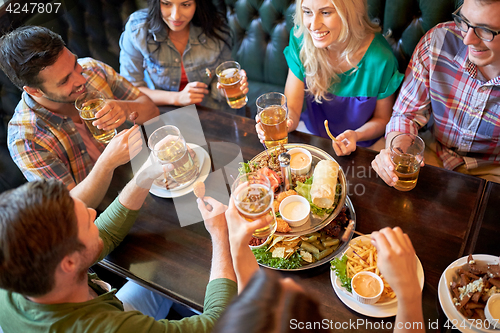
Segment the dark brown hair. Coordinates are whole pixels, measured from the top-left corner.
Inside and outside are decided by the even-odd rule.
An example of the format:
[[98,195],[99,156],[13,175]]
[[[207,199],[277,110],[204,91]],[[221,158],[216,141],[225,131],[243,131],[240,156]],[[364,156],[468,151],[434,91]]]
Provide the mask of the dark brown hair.
[[[225,35],[230,35],[230,30],[227,24],[227,20],[221,11],[218,10],[214,3],[210,0],[195,0],[196,6],[196,10],[191,22],[196,26],[201,27],[203,32],[210,38],[216,41],[218,40],[226,44],[231,47],[226,40]],[[169,30],[168,26],[164,21],[161,12],[161,0],[148,0],[148,17],[146,23],[148,30],[154,33],[158,33],[165,30]],[[148,34],[148,39],[152,39],[151,34]]]
[[40,180],[24,184],[16,189],[5,192],[0,195],[0,288],[19,293],[28,296],[35,297],[44,295],[51,291],[55,282],[54,275],[57,266],[66,255],[85,248],[78,238],[78,227],[74,207],[74,202],[64,184],[56,180]]
[[244,332],[248,333],[277,332],[281,333],[294,332],[293,323],[300,323],[311,322],[319,324],[314,329],[304,328],[299,332],[331,332],[321,324],[323,319],[320,313],[318,303],[303,292],[292,290],[284,290],[280,280],[280,274],[266,270],[259,270],[252,278],[244,290],[229,306],[217,322],[213,332],[223,333]]
[[32,26],[26,26],[17,29],[5,35],[0,38],[0,67],[15,85],[22,90],[25,85],[34,88],[41,88],[42,81],[38,75],[45,68],[54,64],[65,47],[65,43],[59,35],[44,27]]

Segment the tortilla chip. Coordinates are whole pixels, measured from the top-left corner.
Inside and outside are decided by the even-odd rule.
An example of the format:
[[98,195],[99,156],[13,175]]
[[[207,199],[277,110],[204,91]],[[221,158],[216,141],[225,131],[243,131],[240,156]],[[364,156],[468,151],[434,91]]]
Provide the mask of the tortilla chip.
[[275,258],[284,258],[285,256],[285,247],[277,247],[273,250],[272,255],[272,257]]
[[269,245],[269,249],[273,247],[279,242],[280,242],[285,238],[282,236],[276,236],[273,240],[270,246]]
[[313,258],[311,253],[307,252],[308,251],[301,250],[300,253],[299,253],[303,260],[307,262],[311,263],[313,262]]

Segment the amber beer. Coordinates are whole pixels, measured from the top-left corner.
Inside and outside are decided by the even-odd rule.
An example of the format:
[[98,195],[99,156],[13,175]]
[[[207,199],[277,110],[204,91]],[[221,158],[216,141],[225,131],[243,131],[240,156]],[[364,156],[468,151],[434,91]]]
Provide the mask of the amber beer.
[[254,237],[259,238],[266,238],[275,232],[276,228],[276,224],[275,215],[273,209],[273,200],[274,194],[271,190],[269,180],[265,176],[255,173],[251,173],[240,176],[232,186],[232,194],[237,208],[239,212],[248,222],[252,222],[268,214],[273,217],[272,222],[263,228],[257,229],[253,234]]
[[416,185],[419,173],[420,166],[420,162],[412,155],[405,154],[401,156],[396,156],[392,159],[395,164],[394,172],[398,176],[398,180],[393,187],[401,191],[408,191],[414,188]]
[[241,85],[240,64],[234,61],[229,61],[223,63],[217,67],[216,72],[220,84],[225,93],[228,105],[232,108],[238,109],[246,105],[248,99],[246,95],[240,89]]
[[258,114],[265,137],[264,142],[266,147],[268,148],[282,144],[288,143],[287,113],[286,96],[280,93],[274,92],[261,95],[256,102]]
[[391,159],[394,164],[394,171],[398,178],[394,188],[401,191],[408,191],[414,188],[417,182],[420,168],[420,164],[423,159],[423,155],[425,147],[423,140],[420,137],[410,134],[403,133],[396,136],[391,140],[390,147],[390,153]]
[[91,133],[96,140],[106,144],[116,135],[116,129],[108,130],[99,129],[91,123],[99,119],[94,116],[98,112],[105,106],[105,100],[103,95],[96,91],[85,93],[77,98],[75,102],[75,106],[79,112],[80,117],[85,123]]
[[271,106],[266,108],[260,113],[260,117],[263,129],[265,133],[265,138],[264,142],[267,148],[271,147],[276,146],[280,144],[284,144],[288,143],[287,116],[287,111],[280,106]]

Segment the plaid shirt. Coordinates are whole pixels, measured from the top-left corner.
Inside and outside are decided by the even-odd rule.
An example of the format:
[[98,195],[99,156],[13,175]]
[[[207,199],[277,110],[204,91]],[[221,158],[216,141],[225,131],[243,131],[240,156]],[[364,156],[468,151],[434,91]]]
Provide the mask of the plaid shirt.
[[[437,154],[447,169],[454,169],[465,162],[467,169],[472,169],[481,166],[500,163],[500,145],[499,141],[500,131],[500,76],[487,82],[478,69],[468,58],[468,47],[463,44],[463,37],[453,21],[437,25],[421,39],[414,52],[406,73],[406,77],[395,105],[392,117],[386,128],[386,133],[394,131],[416,134],[421,127],[428,123],[437,142]],[[432,114],[433,124],[430,120]]]
[[[87,176],[93,167],[93,163],[79,133],[70,117],[58,115],[46,109],[32,99],[30,95],[24,92],[21,99],[9,124],[8,131],[8,143],[10,154],[28,181],[44,178],[55,178],[64,182],[66,186],[79,184]],[[100,90],[106,97],[121,100],[133,100],[139,97],[140,91],[117,73],[108,65],[90,58],[83,58],[78,60],[79,64],[83,67],[83,73],[88,76],[87,86],[94,90]],[[96,146],[102,151],[106,146],[96,141]]]

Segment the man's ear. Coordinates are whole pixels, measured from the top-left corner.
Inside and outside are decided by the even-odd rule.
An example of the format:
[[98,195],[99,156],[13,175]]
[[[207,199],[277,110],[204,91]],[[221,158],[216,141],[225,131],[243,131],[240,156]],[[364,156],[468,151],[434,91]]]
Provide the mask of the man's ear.
[[43,95],[42,91],[38,88],[34,88],[27,86],[23,86],[23,90],[29,94],[30,95],[36,97],[42,97]]
[[78,266],[80,258],[79,253],[78,251],[74,251],[73,253],[67,255],[63,258],[59,264],[59,267],[63,273],[69,274],[74,273],[78,268]]

